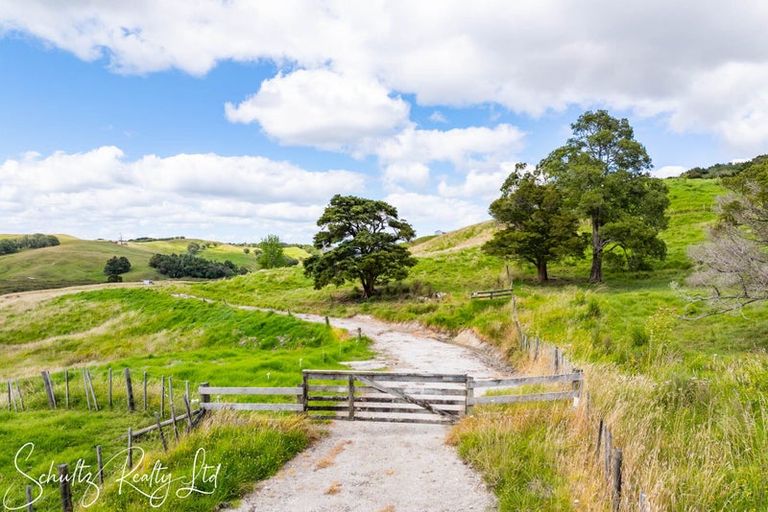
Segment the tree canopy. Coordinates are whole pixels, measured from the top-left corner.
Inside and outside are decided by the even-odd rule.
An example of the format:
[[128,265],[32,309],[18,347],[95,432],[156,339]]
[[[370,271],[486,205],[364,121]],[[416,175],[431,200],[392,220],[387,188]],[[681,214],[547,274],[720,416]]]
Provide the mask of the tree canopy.
[[585,241],[578,233],[579,219],[577,215],[565,207],[564,198],[557,186],[538,169],[532,172],[526,171],[526,164],[519,164],[506,180],[501,189],[501,196],[490,205],[490,212],[494,219],[502,225],[502,229],[496,232],[491,240],[484,244],[483,249],[487,253],[503,257],[511,257],[531,263],[537,268],[539,282],[548,281],[547,264],[566,256],[583,257]]
[[127,273],[131,268],[131,262],[124,256],[114,256],[106,262],[103,272],[108,278],[108,281],[113,282],[117,282],[122,281],[121,274]]
[[657,234],[666,227],[668,219],[664,213],[669,204],[666,185],[660,180],[650,176],[651,160],[644,146],[635,140],[633,130],[627,119],[616,119],[603,110],[584,112],[572,126],[572,136],[565,145],[556,149],[540,163],[540,168],[552,178],[564,195],[567,205],[575,210],[580,216],[589,220],[591,228],[592,264],[590,282],[601,282],[603,278],[603,256],[610,253],[614,262],[636,269],[645,268],[648,258],[664,259],[667,247]]
[[261,252],[258,258],[258,261],[261,268],[274,268],[288,266],[289,262],[285,256],[283,246],[278,235],[270,234],[263,238],[259,244]]
[[350,196],[335,195],[317,222],[321,230],[314,236],[314,246],[322,252],[305,260],[305,274],[314,279],[314,285],[318,289],[329,284],[340,285],[347,281],[360,280],[365,297],[371,297],[375,292],[376,286],[394,280],[405,279],[408,269],[417,263],[406,247],[400,243],[412,240],[416,233],[409,223],[399,218],[396,208],[383,201]]

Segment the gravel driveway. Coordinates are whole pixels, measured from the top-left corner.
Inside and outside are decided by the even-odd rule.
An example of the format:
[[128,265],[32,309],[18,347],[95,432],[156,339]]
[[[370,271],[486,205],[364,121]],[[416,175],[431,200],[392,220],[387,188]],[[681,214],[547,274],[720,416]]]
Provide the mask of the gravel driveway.
[[[449,427],[440,425],[402,424],[335,421],[330,426],[329,435],[290,462],[274,477],[259,484],[255,492],[245,497],[236,511],[271,512],[409,512],[488,511],[496,509],[496,500],[477,474],[460,460],[455,450],[444,443]],[[356,332],[359,327],[372,341],[377,357],[375,361],[352,363],[353,368],[469,374],[476,378],[493,378],[507,374],[473,349],[441,341],[434,333],[405,326],[388,324],[365,316],[359,316],[347,319],[331,319],[332,325]],[[295,315],[310,321],[323,322],[325,318],[313,315]]]

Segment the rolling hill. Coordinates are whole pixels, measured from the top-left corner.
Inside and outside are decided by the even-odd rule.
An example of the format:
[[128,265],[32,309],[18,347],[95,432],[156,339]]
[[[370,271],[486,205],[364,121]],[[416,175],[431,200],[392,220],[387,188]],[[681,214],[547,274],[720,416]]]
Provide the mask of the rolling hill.
[[[132,270],[123,276],[124,281],[135,281],[164,278],[148,265],[150,257],[156,253],[168,254],[185,253],[190,242],[210,244],[197,255],[216,261],[230,260],[251,270],[259,269],[254,253],[245,254],[242,247],[223,243],[192,239],[155,240],[144,242],[129,242],[121,244],[103,240],[85,240],[62,234],[57,236],[62,244],[58,246],[36,249],[0,256],[0,294],[14,292],[104,282],[103,268],[106,260],[113,256],[126,256],[132,264]],[[309,254],[299,247],[290,246],[285,248],[286,255],[301,260]],[[0,235],[0,237],[10,237],[18,235]]]

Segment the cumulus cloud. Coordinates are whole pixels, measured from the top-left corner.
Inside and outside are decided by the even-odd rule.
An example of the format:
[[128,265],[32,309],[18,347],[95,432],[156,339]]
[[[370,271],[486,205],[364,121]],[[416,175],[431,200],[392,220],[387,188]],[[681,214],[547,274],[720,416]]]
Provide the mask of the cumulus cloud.
[[387,190],[398,191],[403,190],[404,186],[407,188],[422,188],[428,183],[430,176],[430,169],[422,163],[416,162],[398,162],[389,165],[384,169],[383,176],[385,187]]
[[120,231],[127,236],[154,235],[172,235],[205,236],[231,240],[255,240],[269,232],[276,232],[288,239],[307,242],[315,230],[314,224],[331,196],[336,193],[364,194],[365,180],[361,174],[344,170],[310,172],[290,164],[256,156],[222,156],[214,154],[183,154],[166,157],[147,155],[135,160],[127,160],[119,148],[108,146],[81,153],[56,153],[46,156],[32,153],[0,163],[0,211],[5,229],[18,232],[59,230],[82,235],[115,238]]
[[472,170],[465,176],[463,182],[454,185],[448,184],[444,178],[438,185],[438,191],[440,195],[447,197],[458,197],[471,198],[482,201],[487,202],[499,195],[501,186],[511,171],[508,165],[506,165],[496,171],[486,172]]
[[[439,3],[394,1],[377,3],[288,1],[276,3],[163,0],[131,2],[57,2],[50,0],[30,0],[23,2],[4,2],[0,7],[0,30],[26,32],[88,60],[107,58],[112,68],[121,73],[144,73],[171,68],[202,75],[222,60],[249,61],[268,59],[282,66],[316,69],[330,67],[347,81],[356,82],[361,76],[386,85],[387,89],[415,95],[419,104],[463,106],[496,102],[514,111],[535,114],[572,105],[602,104],[649,115],[666,114],[676,129],[713,131],[734,147],[753,149],[768,143],[768,100],[763,86],[768,72],[768,3],[758,0],[748,0],[723,7],[717,0],[646,1],[631,9],[623,2],[548,0],[465,2],[456,0]],[[247,99],[239,114],[251,117]],[[273,84],[289,87],[287,74]],[[269,117],[259,101],[256,116]],[[320,139],[321,144],[338,143]]]
[[387,135],[404,126],[408,122],[409,104],[401,99],[390,96],[388,89],[373,79],[344,76],[327,69],[299,70],[286,75],[280,74],[262,83],[258,92],[237,105],[227,102],[225,109],[227,118],[232,122],[249,123],[258,122],[266,133],[282,143],[313,146],[325,149],[338,149],[357,146],[365,139]]
[[399,215],[415,225],[419,234],[428,234],[438,230],[451,230],[488,219],[487,208],[474,202],[456,198],[449,198],[436,195],[411,192],[401,192],[387,195],[384,200],[397,207]]

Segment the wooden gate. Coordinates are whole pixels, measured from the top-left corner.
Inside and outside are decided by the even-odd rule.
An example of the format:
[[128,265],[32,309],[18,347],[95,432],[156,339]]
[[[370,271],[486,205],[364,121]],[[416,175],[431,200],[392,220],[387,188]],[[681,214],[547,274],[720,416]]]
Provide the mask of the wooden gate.
[[368,421],[445,424],[454,422],[467,411],[467,375],[421,373],[307,370],[303,372],[304,408],[313,418],[358,421]]
[[[200,386],[200,408],[204,410],[235,410],[307,413],[311,418],[357,421],[373,421],[407,423],[450,424],[469,412],[475,406],[573,399],[575,403],[581,395],[582,373],[577,370],[573,373],[538,376],[477,380],[463,374],[450,374],[325,370],[304,370],[302,386],[291,387],[224,387]],[[511,390],[525,385],[569,385],[569,390],[514,394]],[[211,397],[232,396],[260,396],[262,401],[211,401]]]

